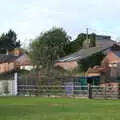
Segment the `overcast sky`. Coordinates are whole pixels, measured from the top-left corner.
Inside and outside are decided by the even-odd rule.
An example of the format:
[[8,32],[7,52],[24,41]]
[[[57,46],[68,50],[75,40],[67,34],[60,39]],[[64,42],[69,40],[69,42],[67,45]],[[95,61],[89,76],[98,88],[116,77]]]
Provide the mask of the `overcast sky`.
[[74,38],[75,38],[77,34],[81,32],[85,32],[86,27],[88,27],[90,32],[95,32],[98,34],[104,34],[111,35],[113,39],[120,37],[120,1],[118,0],[0,0],[0,33],[7,32],[10,28],[14,30],[18,35],[18,38],[23,42],[28,43],[29,39],[32,39],[39,35],[41,32],[49,29],[55,26],[63,27],[68,33],[70,35]]

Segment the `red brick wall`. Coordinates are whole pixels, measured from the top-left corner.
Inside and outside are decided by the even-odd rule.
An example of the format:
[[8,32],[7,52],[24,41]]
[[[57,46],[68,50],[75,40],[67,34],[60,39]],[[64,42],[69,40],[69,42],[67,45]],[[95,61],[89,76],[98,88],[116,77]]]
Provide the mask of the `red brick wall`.
[[109,52],[107,56],[103,59],[102,63],[103,65],[107,62],[110,63],[111,61],[115,61],[120,60],[120,57],[116,56],[112,51],[110,52]]
[[100,85],[104,87],[106,86],[117,87],[119,86],[119,83],[115,82],[111,82],[109,83],[105,83]]
[[72,61],[68,62],[59,62],[54,65],[57,66],[58,66],[66,70],[72,70],[78,67],[78,65],[77,61]]
[[16,69],[15,68],[15,67],[14,63],[10,62],[12,63],[1,63],[0,66],[0,73],[8,72],[8,71]]

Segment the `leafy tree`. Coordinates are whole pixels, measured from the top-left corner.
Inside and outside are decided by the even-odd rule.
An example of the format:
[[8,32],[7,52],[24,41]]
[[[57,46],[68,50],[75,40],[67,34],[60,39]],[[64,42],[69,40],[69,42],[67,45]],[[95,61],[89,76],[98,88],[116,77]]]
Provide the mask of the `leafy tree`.
[[64,56],[68,53],[65,51],[67,51],[66,47],[70,42],[70,36],[68,36],[66,32],[61,28],[54,28],[50,29],[51,30],[44,32],[46,33],[41,33],[41,35],[34,40],[31,45],[31,50],[30,55],[33,61],[33,62],[37,67],[39,70],[41,67],[41,66],[45,68],[48,68],[54,64],[55,60],[59,59],[59,58]]
[[69,44],[71,49],[70,53],[71,52],[72,53],[77,51],[83,48],[83,44],[86,38],[86,34],[82,33],[78,35],[76,39]]
[[86,40],[86,34],[82,33],[80,34],[79,34],[75,40],[71,42],[70,41],[69,48],[69,53],[72,53],[77,51],[83,48],[94,47],[96,46],[96,34],[93,33],[88,35],[88,40]]
[[89,67],[94,67],[96,65],[100,65],[101,63],[101,62],[105,56],[102,52],[98,52],[100,53],[94,54],[93,55],[79,61],[78,62],[79,66],[81,71],[85,72]]
[[9,32],[5,34],[4,32],[0,37],[0,51],[3,52],[4,51],[5,53],[8,49],[8,51],[11,50],[12,50],[17,47],[20,47],[20,41],[17,41],[17,37],[16,33],[12,30],[11,29],[8,31]]

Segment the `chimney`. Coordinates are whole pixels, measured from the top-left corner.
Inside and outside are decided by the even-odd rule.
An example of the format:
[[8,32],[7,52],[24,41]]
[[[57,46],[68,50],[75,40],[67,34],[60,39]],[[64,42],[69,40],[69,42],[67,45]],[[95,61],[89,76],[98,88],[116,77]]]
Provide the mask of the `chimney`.
[[20,56],[20,52],[21,53],[19,48],[15,48],[17,49],[14,49],[14,56]]

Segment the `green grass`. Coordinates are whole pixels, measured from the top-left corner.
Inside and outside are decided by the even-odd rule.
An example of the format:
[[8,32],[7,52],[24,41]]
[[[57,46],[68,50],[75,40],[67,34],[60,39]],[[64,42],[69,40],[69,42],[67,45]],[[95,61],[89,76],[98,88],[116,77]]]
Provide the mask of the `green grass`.
[[30,97],[0,97],[0,120],[120,120],[120,101],[118,100],[94,100],[82,99],[62,98],[50,98]]

